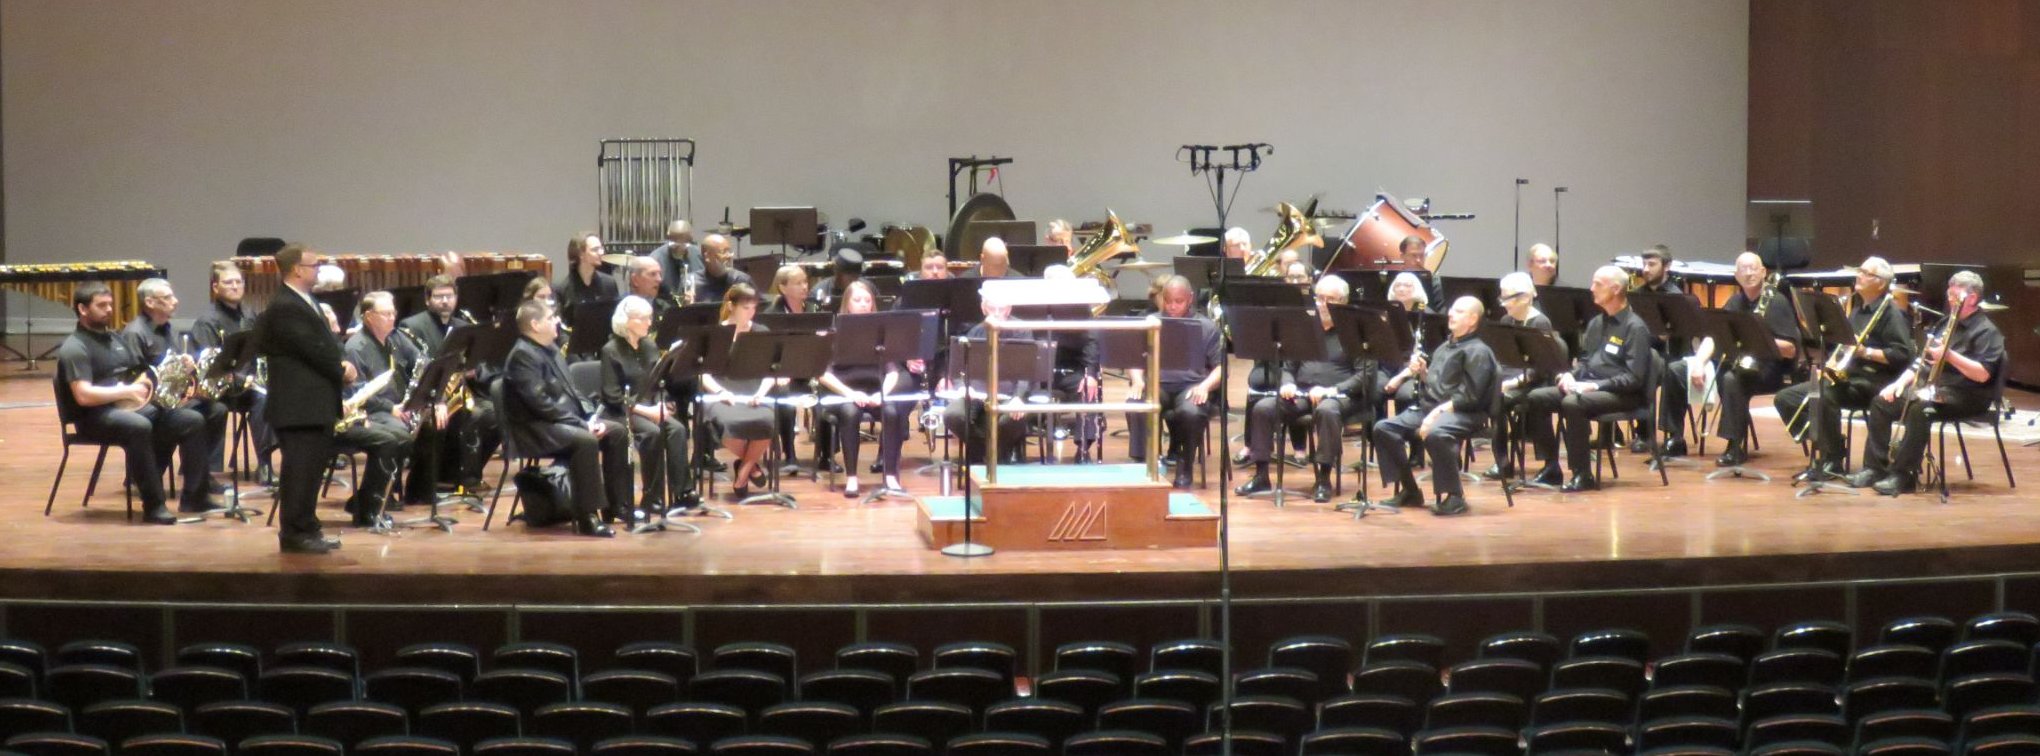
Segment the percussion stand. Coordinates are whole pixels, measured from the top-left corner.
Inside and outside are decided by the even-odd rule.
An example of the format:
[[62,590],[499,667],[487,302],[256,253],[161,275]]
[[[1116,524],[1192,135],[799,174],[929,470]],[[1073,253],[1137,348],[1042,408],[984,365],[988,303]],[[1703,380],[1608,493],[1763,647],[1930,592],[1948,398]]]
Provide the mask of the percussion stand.
[[1521,195],[1522,187],[1528,184],[1528,179],[1516,178],[1514,182],[1514,240],[1512,246],[1512,263],[1511,270],[1521,270],[1521,248],[1520,244],[1521,212]]
[[33,355],[32,313],[33,309],[32,296],[24,305],[24,328],[21,335],[24,339],[24,349],[17,349],[7,343],[7,338],[11,319],[0,316],[0,349],[12,354],[14,358],[25,363],[22,370],[33,371],[37,369],[38,358]]
[[1562,246],[1560,230],[1562,195],[1569,191],[1567,186],[1554,187],[1554,225],[1553,244],[1554,254],[1562,255]]
[[[1177,152],[1177,161],[1189,163],[1193,175],[1208,175],[1207,185],[1213,200],[1219,228],[1226,228],[1230,208],[1240,188],[1235,186],[1230,197],[1225,195],[1225,177],[1227,172],[1248,173],[1259,169],[1264,152],[1272,155],[1272,146],[1266,143],[1249,143],[1221,147],[1212,145],[1182,145]],[[1214,161],[1215,153],[1222,149],[1229,153],[1229,162]]]
[[[1853,345],[1856,341],[1846,318],[1836,301],[1816,292],[1793,290],[1795,308],[1802,330],[1813,338],[1813,345],[1820,355],[1830,354],[1830,345],[1839,346]],[[1794,499],[1825,493],[1860,495],[1858,491],[1830,481],[1817,479],[1820,441],[1823,437],[1825,424],[1817,422],[1817,415],[1806,419],[1812,425],[1815,443],[1807,468],[1794,477],[1793,487],[1806,486],[1795,493]],[[1823,365],[1816,362],[1812,366],[1814,389],[1810,411],[1819,413],[1825,405],[1828,380],[1822,373]],[[1790,433],[1789,419],[1787,429]]]

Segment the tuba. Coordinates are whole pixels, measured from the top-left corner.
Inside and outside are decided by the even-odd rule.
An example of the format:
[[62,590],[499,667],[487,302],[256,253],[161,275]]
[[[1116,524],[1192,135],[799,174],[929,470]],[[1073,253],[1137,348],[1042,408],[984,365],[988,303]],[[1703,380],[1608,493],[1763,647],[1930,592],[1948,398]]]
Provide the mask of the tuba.
[[[1245,275],[1264,277],[1279,276],[1282,272],[1274,270],[1275,262],[1284,251],[1304,246],[1323,247],[1324,241],[1313,220],[1318,200],[1313,198],[1301,210],[1288,202],[1279,202],[1276,210],[1280,218],[1276,231],[1271,235],[1269,244],[1265,250],[1251,254],[1245,264]],[[1222,307],[1219,294],[1214,293],[1207,304],[1207,315],[1216,322],[1222,320]]]
[[[1108,209],[1108,217],[1105,227],[1075,252],[1071,258],[1070,269],[1073,275],[1078,278],[1089,277],[1098,281],[1108,293],[1116,290],[1117,286],[1115,279],[1101,267],[1103,263],[1129,251],[1137,253],[1139,249],[1121,221],[1114,212]],[[1101,304],[1094,308],[1094,315],[1102,314],[1105,305]]]

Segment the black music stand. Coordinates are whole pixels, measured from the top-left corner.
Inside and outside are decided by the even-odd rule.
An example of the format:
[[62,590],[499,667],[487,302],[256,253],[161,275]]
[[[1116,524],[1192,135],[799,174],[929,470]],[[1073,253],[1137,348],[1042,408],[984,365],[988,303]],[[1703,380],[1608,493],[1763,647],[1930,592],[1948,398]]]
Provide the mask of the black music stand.
[[397,321],[401,321],[417,313],[426,309],[428,292],[423,285],[393,287],[386,289],[392,296]]
[[[624,432],[629,433],[629,418],[634,406],[655,398],[659,409],[655,432],[658,460],[644,460],[641,455],[633,455],[640,465],[649,464],[665,465],[673,453],[663,426],[667,418],[669,402],[662,388],[678,364],[698,362],[699,346],[695,350],[697,357],[688,358],[682,345],[675,345],[648,370],[631,396],[626,397]],[[690,523],[671,521],[672,513],[681,509],[674,506],[673,475],[661,474],[661,500],[664,506],[657,519],[632,525],[632,533],[664,532],[670,529],[700,534],[700,528]]]
[[720,302],[706,302],[670,308],[663,312],[655,328],[656,343],[669,344],[680,338],[684,329],[708,327],[717,325],[720,320]]
[[[942,359],[951,334],[968,331],[970,327],[983,320],[981,290],[982,280],[973,278],[951,278],[947,279],[917,279],[903,282],[900,296],[893,307],[897,311],[924,310],[937,312],[936,360]],[[942,491],[947,492],[953,464],[948,457],[947,437],[945,435],[943,460],[917,469],[917,474],[942,474]],[[934,369],[934,362],[929,362],[930,369],[926,374],[931,400],[927,411],[934,411],[933,392],[939,381]]]
[[571,357],[585,357],[597,355],[610,338],[613,330],[612,319],[619,299],[602,299],[585,302],[573,308],[572,331],[568,339],[566,353]]
[[1273,279],[1244,277],[1221,284],[1220,295],[1227,309],[1233,307],[1276,307],[1309,311],[1315,307],[1313,297],[1302,287]]
[[966,222],[961,232],[961,242],[958,248],[959,256],[974,259],[979,257],[984,241],[990,238],[999,238],[1010,246],[1018,244],[1033,245],[1037,240],[1036,222],[1029,220],[977,220]]
[[[747,332],[730,347],[726,375],[733,380],[813,380],[825,373],[833,353],[831,346],[833,334],[761,332]],[[768,490],[738,501],[739,506],[754,503],[773,503],[789,508],[799,508],[795,498],[779,491],[778,444],[768,446]]]
[[[1410,313],[1399,307],[1375,305],[1344,305],[1331,307],[1334,331],[1347,355],[1368,357],[1383,366],[1407,360],[1415,348],[1416,328],[1422,327],[1422,320],[1413,325],[1409,319]],[[1335,506],[1335,511],[1355,511],[1355,519],[1364,518],[1369,510],[1394,514],[1400,512],[1400,507],[1386,502],[1375,502],[1368,498],[1370,481],[1366,461],[1372,442],[1371,434],[1362,436],[1362,455],[1357,476],[1361,481],[1353,500]]]
[[[861,314],[839,314],[835,316],[834,364],[848,366],[900,364],[915,359],[926,361],[933,359],[936,349],[936,313],[928,311],[892,311]],[[867,505],[882,498],[913,500],[907,491],[888,487],[882,480],[880,484],[861,500]],[[921,396],[881,396],[881,402],[919,401]]]
[[[1713,334],[1696,299],[1684,293],[1672,294],[1648,291],[1629,292],[1627,303],[1650,328],[1653,335],[1664,341],[1666,346],[1662,352],[1668,364],[1677,351],[1674,347],[1680,341],[1690,342]],[[1657,464],[1669,463],[1695,466],[1696,461],[1690,458],[1676,459],[1653,454]],[[1650,438],[1649,443],[1658,444],[1658,439]],[[1696,431],[1696,437],[1704,435]],[[1701,446],[1696,438],[1695,446]]]
[[1452,302],[1463,296],[1473,296],[1484,305],[1492,316],[1497,318],[1507,311],[1501,305],[1500,289],[1498,279],[1489,278],[1452,276],[1440,276],[1435,279],[1439,285],[1439,293],[1444,301],[1441,309],[1448,308]]
[[[1834,350],[1859,345],[1855,335],[1839,302],[1816,291],[1793,289],[1795,313],[1799,319],[1802,332],[1812,337],[1813,345],[1821,355],[1832,354]],[[1809,456],[1808,468],[1795,476],[1793,487],[1806,486],[1795,494],[1795,499],[1823,493],[1842,493],[1848,495],[1860,495],[1857,490],[1822,479],[1818,468],[1820,443],[1824,426],[1811,415],[1806,420],[1812,425],[1815,451]],[[1822,365],[1814,364],[1812,368],[1814,391],[1810,396],[1811,403],[1825,407],[1827,382]],[[1788,435],[1790,431],[1790,418],[1786,418]]]
[[[1565,346],[1556,333],[1534,328],[1495,322],[1482,322],[1479,327],[1480,336],[1494,354],[1498,364],[1503,367],[1535,372],[1542,375],[1556,375],[1570,370],[1571,362]],[[1532,482],[1527,473],[1524,433],[1520,429],[1510,434],[1510,448],[1501,453],[1508,455],[1508,462],[1517,472],[1516,481],[1502,480],[1502,486],[1512,505],[1512,492],[1528,487],[1556,490],[1554,486]],[[1494,417],[1490,422],[1502,422],[1504,418]]]
[[356,308],[363,294],[361,290],[352,288],[316,292],[312,295],[315,300],[331,308],[343,334],[353,328],[356,321],[355,314]]
[[[1239,358],[1276,365],[1285,362],[1305,362],[1325,359],[1326,355],[1318,321],[1312,312],[1295,307],[1228,306],[1224,314],[1232,338],[1233,354]],[[1284,475],[1287,465],[1282,462],[1280,454],[1273,454],[1277,478],[1273,494],[1274,506],[1284,507]],[[1279,394],[1278,386],[1267,392],[1248,392],[1250,413],[1254,400]],[[1286,426],[1269,429],[1277,443],[1287,438]]]
[[[223,341],[203,380],[210,382],[237,380],[229,377],[240,373],[253,364],[259,350],[254,330],[250,329],[228,335]],[[246,523],[249,517],[264,514],[259,510],[241,507],[239,484],[243,455],[238,451],[251,441],[252,431],[246,426],[251,418],[247,413],[241,413],[242,419],[228,441],[238,452],[231,456],[234,463],[229,470],[230,503],[226,510],[217,512],[220,516]]]
[[[1752,312],[1711,309],[1704,311],[1710,329],[1715,334],[1719,357],[1717,380],[1720,370],[1733,370],[1742,357],[1750,357],[1758,366],[1783,359],[1770,328]],[[1769,475],[1739,464],[1709,473],[1705,479],[1712,480],[1725,476],[1758,478],[1767,483],[1772,482]],[[1702,393],[1714,393],[1711,385],[1708,391]]]
[[834,329],[836,314],[828,312],[782,313],[761,313],[754,315],[754,322],[767,328],[769,332],[816,333]]
[[[943,548],[943,555],[966,558],[991,555],[995,551],[992,547],[974,542],[972,535],[971,479],[968,470],[973,414],[968,405],[973,393],[983,393],[983,410],[991,424],[988,434],[984,459],[989,463],[1000,451],[997,413],[1001,403],[997,385],[988,379],[993,351],[985,339],[961,338],[954,341],[950,366],[962,393],[955,401],[964,402],[962,438],[965,461],[962,492],[965,528],[963,541]],[[1017,339],[1001,339],[996,353],[1003,365],[1030,365],[1030,382],[1038,375],[1041,348],[1035,340]],[[973,386],[971,375],[979,375],[986,385],[981,391]]]
[[751,243],[755,245],[782,245],[782,256],[789,247],[805,250],[818,249],[821,245],[819,214],[815,207],[754,207],[750,209]]
[[[670,392],[683,385],[690,394],[702,374],[716,374],[725,370],[734,334],[733,327],[720,325],[712,321],[681,326],[662,323],[660,342],[671,345],[655,369],[665,368],[664,379],[655,385],[663,386]],[[676,508],[670,496],[666,502],[668,508],[664,517],[669,518],[675,513],[734,519],[729,511],[710,505],[704,497],[692,508]],[[706,425],[706,411],[689,405],[690,439],[701,439]],[[696,471],[697,488],[705,484],[712,488],[713,476]],[[690,306],[667,311],[669,315],[694,307]],[[672,318],[677,324],[681,318]],[[670,475],[667,487],[670,493]]]
[[1234,278],[1246,279],[1244,261],[1238,258],[1212,257],[1185,255],[1171,259],[1173,273],[1189,278],[1194,288],[1215,291],[1223,278],[1227,280]]
[[[414,366],[419,373],[409,394],[400,404],[418,423],[412,434],[414,449],[426,434],[427,425],[435,421],[435,407],[442,398],[440,392],[450,373],[462,372],[464,357],[462,353],[451,352],[422,365]],[[450,534],[458,520],[439,514],[441,502],[436,495],[428,505],[429,512],[426,517],[408,520],[402,523],[393,523],[386,511],[388,498],[396,489],[398,481],[416,473],[416,470],[408,470],[409,462],[408,458],[400,461],[379,501],[369,532],[381,535],[394,535],[399,527],[432,526]]]
[[1569,353],[1576,355],[1579,351],[1578,339],[1583,335],[1586,324],[1601,311],[1593,304],[1591,292],[1584,288],[1556,286],[1537,286],[1535,289],[1540,311],[1550,320],[1553,332],[1560,334],[1565,340]]
[[1008,244],[1009,267],[1023,277],[1034,278],[1042,277],[1049,266],[1063,264],[1069,261],[1069,249],[1061,245]]

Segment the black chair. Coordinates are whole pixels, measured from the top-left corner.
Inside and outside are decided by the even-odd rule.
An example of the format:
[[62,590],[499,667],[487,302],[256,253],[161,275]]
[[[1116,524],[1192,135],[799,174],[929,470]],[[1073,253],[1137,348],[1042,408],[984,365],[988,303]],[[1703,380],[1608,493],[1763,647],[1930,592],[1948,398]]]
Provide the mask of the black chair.
[[1569,688],[1552,690],[1538,695],[1532,700],[1528,723],[1533,726],[1542,726],[1584,722],[1616,724],[1625,726],[1631,721],[1632,705],[1631,699],[1617,691],[1599,688]]
[[1850,721],[1858,721],[1868,715],[1889,711],[1939,707],[1938,690],[1930,679],[1911,677],[1881,677],[1852,683],[1843,690],[1843,714]]
[[261,652],[251,645],[232,643],[195,643],[180,648],[174,656],[174,667],[207,667],[231,670],[239,674],[246,680],[258,679],[262,666]]
[[955,667],[924,670],[910,676],[906,692],[906,700],[949,702],[965,706],[976,712],[993,703],[1010,697],[1014,694],[1010,681],[996,672],[977,667]]
[[350,645],[327,642],[295,642],[279,646],[271,656],[270,666],[298,666],[323,668],[346,674],[351,680],[360,677],[359,652]]
[[693,742],[684,739],[653,735],[636,734],[611,737],[597,742],[588,751],[588,756],[693,756],[700,752]]
[[[1285,744],[1297,744],[1303,734],[1313,729],[1314,719],[1312,710],[1299,701],[1290,698],[1270,696],[1242,696],[1232,700],[1230,708],[1231,720],[1233,729],[1267,733],[1280,736]],[[1219,729],[1224,723],[1225,707],[1216,704],[1210,707],[1205,726],[1210,729]]]
[[74,711],[80,711],[86,707],[103,701],[132,699],[141,696],[141,676],[132,669],[99,664],[64,664],[50,668],[45,674],[42,689],[44,698],[63,705]]
[[631,732],[633,727],[633,710],[625,706],[613,703],[583,701],[549,704],[541,707],[531,716],[525,729],[527,734],[566,741],[582,751],[591,748],[597,742],[610,736]]
[[246,700],[249,692],[246,680],[238,671],[223,668],[177,666],[158,671],[151,676],[149,688],[151,699],[175,705],[186,712],[193,712],[202,705],[222,701]]
[[4,743],[5,749],[29,756],[109,756],[109,747],[105,741],[91,736],[66,733],[43,732],[18,735],[8,738]]
[[89,639],[69,642],[59,647],[54,657],[55,665],[97,665],[115,667],[139,673],[145,671],[140,650],[131,643],[107,640]]
[[355,678],[346,673],[327,668],[306,666],[272,666],[264,670],[258,681],[257,690],[261,699],[289,706],[301,716],[318,704],[334,701],[351,700],[355,698]]
[[522,716],[530,717],[539,707],[549,704],[566,702],[572,699],[572,682],[566,675],[554,671],[534,669],[493,669],[476,676],[468,695],[470,699],[504,704],[517,709]]
[[1857,743],[1867,743],[1890,739],[1925,738],[1947,743],[1956,736],[1956,720],[1947,713],[1936,708],[1917,709],[1895,710],[1865,715],[1856,721],[1854,738]]
[[1647,721],[1638,726],[1634,734],[1636,750],[1643,751],[1669,747],[1690,748],[1694,747],[1734,749],[1739,732],[1734,721],[1704,717],[1678,717]]
[[1140,698],[1173,700],[1182,701],[1201,708],[1216,702],[1222,693],[1222,682],[1217,676],[1206,672],[1193,670],[1160,670],[1136,676],[1132,694]]
[[228,752],[226,743],[217,738],[200,735],[189,735],[178,733],[167,733],[138,736],[121,741],[119,748],[120,756],[226,756]]
[[797,653],[791,647],[780,644],[763,642],[738,642],[726,644],[715,649],[712,655],[712,665],[716,671],[746,670],[773,674],[785,682],[798,679],[798,666]]
[[1064,742],[1063,756],[1170,756],[1172,750],[1165,739],[1152,733],[1118,730],[1101,730],[1073,736]]
[[1912,737],[1910,738],[1893,738],[1870,741],[1858,746],[1855,752],[1858,756],[1949,756],[1953,752],[1946,740]]
[[1497,727],[1519,731],[1528,720],[1528,706],[1522,699],[1508,693],[1450,693],[1431,701],[1427,708],[1423,730],[1437,730],[1464,727]]
[[235,701],[204,704],[197,708],[190,719],[189,728],[192,732],[217,737],[228,743],[239,743],[248,738],[265,735],[284,735],[296,733],[297,718],[295,710],[280,704],[261,701]]
[[0,663],[15,664],[29,671],[34,679],[40,682],[48,665],[46,652],[42,646],[32,641],[18,639],[0,638]]
[[1447,673],[1446,693],[1474,693],[1485,692],[1509,694],[1523,700],[1530,700],[1546,689],[1547,675],[1545,669],[1532,662],[1509,658],[1495,659],[1477,659],[1454,665]]
[[1749,725],[1744,736],[1744,746],[1751,748],[1794,742],[1816,741],[1840,748],[1850,745],[1851,733],[1848,723],[1839,716],[1831,715],[1810,714],[1779,716],[1758,720]]
[[[1097,727],[1104,731],[1135,731],[1161,737],[1172,749],[1178,748],[1183,740],[1203,730],[1202,718],[1198,709],[1184,702],[1149,699],[1130,699],[1103,705],[1097,713]],[[1070,741],[1065,740],[1065,749],[1068,750]]]
[[1098,706],[1123,697],[1123,684],[1120,679],[1109,673],[1084,670],[1062,670],[1044,674],[1034,680],[1033,692],[1036,698],[1062,701],[1078,705],[1088,712],[1094,712]]
[[483,741],[469,750],[470,756],[575,756],[576,750],[573,744],[560,739],[543,737],[517,737],[513,738],[499,738]]
[[1517,659],[1533,663],[1546,670],[1564,656],[1564,647],[1559,639],[1547,633],[1531,631],[1515,631],[1491,636],[1480,642],[1476,657],[1483,659]]
[[[908,734],[926,738],[933,742],[949,742],[958,737],[974,731],[974,715],[971,709],[960,704],[937,701],[910,701],[881,706],[872,714],[873,732]],[[984,749],[991,746],[977,746]]]
[[71,732],[73,728],[71,711],[68,707],[49,701],[20,698],[0,699],[0,740],[22,734],[42,732]]
[[1037,736],[1019,733],[989,732],[957,736],[947,741],[945,752],[948,756],[1047,756],[1056,752],[1046,740]]
[[1988,421],[1999,449],[2001,461],[2006,474],[2008,488],[2016,488],[2016,483],[2001,433],[2000,425],[2008,410],[2003,396],[2007,377],[2002,362],[1994,371],[1992,400],[1982,411],[1966,416],[1936,416],[1934,420],[1937,466],[1940,472],[1935,476],[1939,481],[1940,493],[1943,503],[1948,497],[1946,462],[1950,459],[1946,451],[1946,431],[1951,426],[1955,429],[1966,478],[1972,480],[1974,476],[1961,427],[1966,423]]
[[918,649],[910,645],[891,642],[863,642],[846,645],[836,651],[835,658],[836,668],[840,670],[860,670],[878,672],[892,678],[896,689],[904,688],[909,677],[920,668]]
[[1636,722],[1688,717],[1702,717],[1735,720],[1740,717],[1737,696],[1726,689],[1714,686],[1689,685],[1659,688],[1648,691],[1638,699]]
[[1737,658],[1746,666],[1764,649],[1766,638],[1762,631],[1752,626],[1741,624],[1728,623],[1702,626],[1694,629],[1688,634],[1684,648],[1686,654],[1721,654]]
[[369,674],[363,681],[364,699],[395,705],[413,714],[435,704],[462,700],[463,693],[462,679],[454,673],[435,668],[402,666],[383,669]]
[[1965,742],[2002,735],[2021,734],[2040,734],[2040,706],[2027,704],[1986,708],[1974,711],[1962,720],[1960,731],[1961,740]]
[[77,733],[97,737],[109,743],[121,743],[136,736],[163,734],[182,734],[185,730],[181,711],[177,706],[157,701],[125,700],[103,702],[89,706],[76,714],[75,729]]
[[838,703],[802,701],[777,704],[766,708],[760,714],[754,731],[759,734],[785,736],[800,739],[820,749],[838,738],[868,731],[863,717],[856,707]]
[[1139,671],[1139,653],[1131,644],[1115,641],[1081,641],[1062,644],[1056,648],[1054,656],[1054,670],[1091,670],[1111,673],[1124,680],[1133,678]]
[[1632,699],[1645,689],[1645,669],[1641,663],[1628,658],[1605,656],[1588,656],[1564,660],[1553,666],[1551,672],[1551,688],[1601,688],[1615,690]]
[[[1593,439],[1595,478],[1602,478],[1602,461],[1606,460],[1611,479],[1619,479],[1615,441],[1615,429],[1619,424],[1628,423],[1637,428],[1645,428],[1653,425],[1659,414],[1660,392],[1653,389],[1646,391],[1646,402],[1632,410],[1603,413],[1593,418],[1592,422],[1597,429]],[[1658,387],[1667,369],[1662,355],[1652,352],[1643,386]],[[1648,450],[1650,458],[1648,468],[1660,472],[1661,486],[1670,486],[1661,455],[1661,445],[1653,438]],[[1638,430],[1638,436],[1645,436],[1644,431]]]
[[1305,635],[1283,639],[1270,646],[1266,665],[1271,668],[1293,668],[1306,670],[1316,675],[1320,686],[1314,699],[1324,700],[1350,692],[1348,677],[1356,666],[1356,653],[1352,644],[1344,639],[1320,635]]
[[1745,752],[1748,756],[1846,756],[1847,752],[1844,748],[1820,741],[1787,741],[1748,748]]
[[1753,662],[1748,684],[1754,686],[1776,683],[1802,683],[1832,686],[1839,685],[1843,679],[1845,664],[1842,656],[1822,649],[1798,648],[1774,650],[1759,655]]
[[1303,736],[1299,748],[1301,756],[1404,756],[1410,752],[1409,739],[1403,734],[1383,729],[1362,727],[1339,727],[1321,729]]
[[613,654],[616,667],[657,672],[672,676],[677,684],[684,690],[692,678],[699,673],[699,661],[697,653],[692,647],[679,643],[663,641],[641,641],[621,645]]
[[1651,655],[1651,647],[1648,635],[1640,631],[1622,628],[1610,628],[1584,632],[1577,635],[1571,640],[1568,650],[1568,658],[1596,656],[1611,656],[1629,659],[1641,664],[1647,662]]
[[631,669],[620,669],[591,673],[582,678],[582,700],[617,704],[625,707],[635,714],[642,714],[656,706],[677,701],[680,697],[680,687],[675,678],[662,672]]
[[450,742],[429,737],[411,736],[385,736],[357,744],[351,751],[351,756],[460,756],[461,748]]
[[1825,620],[1812,620],[1792,623],[1778,628],[1773,637],[1772,649],[1805,648],[1821,649],[1845,658],[1851,654],[1855,647],[1853,630],[1847,625],[1837,622]]
[[1282,667],[1246,671],[1236,674],[1233,682],[1235,695],[1241,696],[1256,695],[1288,697],[1313,705],[1321,699],[1320,692],[1326,689],[1314,673],[1302,669]]
[[693,702],[679,702],[655,707],[647,712],[640,721],[639,732],[683,739],[699,744],[712,742],[746,733],[747,727],[747,712],[741,707],[719,703]]
[[[73,446],[97,447],[97,453],[87,486],[81,500],[81,507],[89,506],[89,501],[95,490],[109,450],[119,443],[89,438],[79,432],[77,414],[71,403],[60,397],[55,403],[58,415],[62,455],[46,501],[45,516],[50,516],[53,511],[54,500],[68,465],[68,460]],[[53,392],[67,391],[69,371],[60,364],[53,379]],[[131,521],[134,515],[133,490],[132,486],[123,486],[126,499],[126,516]]]
[[476,743],[495,738],[520,736],[520,714],[516,708],[503,704],[481,701],[464,701],[439,704],[428,707],[420,712],[413,723],[413,734],[442,740],[455,744],[462,749],[471,749]]
[[1652,670],[1651,688],[1695,686],[1707,686],[1720,688],[1733,692],[1741,689],[1748,678],[1747,663],[1733,655],[1711,652],[1693,652],[1658,659]]
[[896,684],[888,674],[873,671],[853,669],[838,669],[809,673],[800,680],[801,699],[807,701],[832,702],[848,705],[867,715],[878,707],[898,700]]
[[984,711],[984,731],[1025,733],[1042,737],[1053,747],[1058,747],[1070,736],[1086,730],[1091,722],[1084,707],[1064,701],[1033,699],[1016,699],[993,704]]
[[766,707],[787,700],[789,691],[785,679],[776,674],[749,669],[719,669],[698,675],[690,681],[688,694],[693,700],[729,704],[754,713]]
[[1209,639],[1183,639],[1156,644],[1150,649],[1149,670],[1154,671],[1177,669],[1203,671],[1216,677],[1223,674],[1223,648],[1218,641]]
[[1014,649],[1006,644],[986,641],[965,641],[939,645],[931,656],[931,669],[936,670],[965,668],[986,670],[997,674],[1009,687],[1014,677],[1017,661],[1017,655]]
[[1934,616],[1916,616],[1893,620],[1882,627],[1879,634],[1879,642],[1883,644],[1905,644],[1923,647],[1937,654],[1958,639],[1960,630],[1956,623],[1946,617]]
[[2035,703],[2036,692],[2034,680],[2025,674],[1996,673],[1969,676],[1946,683],[1942,695],[1943,708],[1958,719],[1965,718],[1972,713],[1986,708]]
[[549,642],[516,642],[500,645],[491,654],[491,668],[496,670],[517,669],[533,669],[549,671],[563,676],[569,681],[570,687],[577,687],[580,679],[580,664],[577,650],[570,646]]
[[361,742],[375,738],[410,734],[408,717],[405,709],[393,704],[365,701],[345,701],[320,704],[312,707],[301,722],[301,733],[330,738],[351,748]]
[[1625,726],[1599,721],[1573,721],[1533,726],[1525,731],[1525,740],[1530,754],[1542,754],[1570,750],[1615,754],[1626,752],[1628,732]]
[[1405,739],[1419,729],[1423,711],[1410,699],[1399,696],[1356,693],[1321,703],[1317,710],[1317,728],[1324,729],[1358,728],[1385,730]]
[[1745,690],[1741,699],[1741,708],[1744,724],[1750,724],[1774,717],[1793,715],[1840,715],[1840,708],[1835,689],[1825,686],[1802,683],[1778,683],[1753,687]]
[[344,756],[344,745],[329,738],[305,735],[278,734],[255,736],[241,740],[234,748],[235,756]]
[[392,667],[402,667],[436,669],[456,676],[463,685],[469,684],[480,671],[480,655],[477,649],[467,644],[451,642],[428,642],[408,645],[400,648],[393,658]]
[[1943,683],[1974,675],[1996,673],[2027,673],[2031,666],[2031,646],[1998,639],[1966,640],[1950,645],[1941,655],[1938,679]]
[[1965,744],[1963,753],[1969,756],[2029,756],[2040,753],[2040,735],[2020,734],[2018,735],[2003,735],[1986,738]]
[[866,734],[846,736],[828,743],[826,751],[830,756],[936,756],[937,750],[927,739],[914,736],[893,734]]
[[1491,727],[1463,727],[1440,730],[1428,730],[1417,734],[1412,741],[1414,752],[1420,756],[1431,754],[1477,754],[1481,756],[1516,756],[1519,752],[1517,746],[1517,732],[1507,729]]
[[1938,678],[1939,658],[1935,652],[1924,647],[1907,644],[1880,644],[1857,650],[1849,657],[1846,670],[1846,681],[1850,683],[1884,677],[1908,677],[1932,680]]
[[1385,695],[1402,697],[1421,707],[1443,693],[1443,685],[1435,668],[1420,662],[1401,660],[1381,663],[1370,663],[1355,672],[1352,687],[1353,693],[1361,695]]
[[715,756],[805,756],[816,753],[816,748],[803,740],[776,736],[747,735],[731,737],[716,741],[710,745],[709,752]]
[[1382,636],[1367,644],[1363,656],[1363,667],[1387,662],[1406,661],[1421,663],[1435,670],[1443,666],[1445,642],[1439,637],[1423,634],[1393,634]]
[[[1274,734],[1236,729],[1231,733],[1231,756],[1291,756],[1296,752],[1289,747],[1283,738]],[[1224,733],[1209,731],[1186,738],[1183,750],[1184,756],[1221,756],[1226,746]]]
[[2029,648],[2040,642],[2040,618],[2025,612],[2004,611],[1983,614],[1973,617],[1963,625],[1962,640],[2003,640]]

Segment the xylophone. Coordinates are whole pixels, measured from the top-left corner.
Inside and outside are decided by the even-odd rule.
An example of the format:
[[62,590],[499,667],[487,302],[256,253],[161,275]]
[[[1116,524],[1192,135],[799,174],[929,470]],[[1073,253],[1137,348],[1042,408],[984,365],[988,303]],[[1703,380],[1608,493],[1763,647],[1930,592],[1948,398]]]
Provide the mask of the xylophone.
[[[545,255],[532,254],[484,252],[467,253],[339,254],[328,256],[331,262],[345,271],[348,287],[362,292],[423,285],[428,278],[446,271],[449,262],[457,259],[461,275],[476,275],[523,270],[536,271],[539,276],[550,278],[551,262]],[[273,257],[233,257],[233,261],[242,272],[247,285],[246,296],[249,302],[259,308],[266,307],[280,284]]]
[[[115,306],[115,328],[120,327],[138,314],[140,304],[137,289],[140,282],[149,278],[167,276],[165,269],[145,261],[117,261],[0,265],[0,287],[29,294],[59,303],[66,313],[70,313],[71,297],[76,284],[101,280],[112,288]],[[34,356],[32,344],[22,351],[9,350],[27,362],[32,370],[40,356]]]

